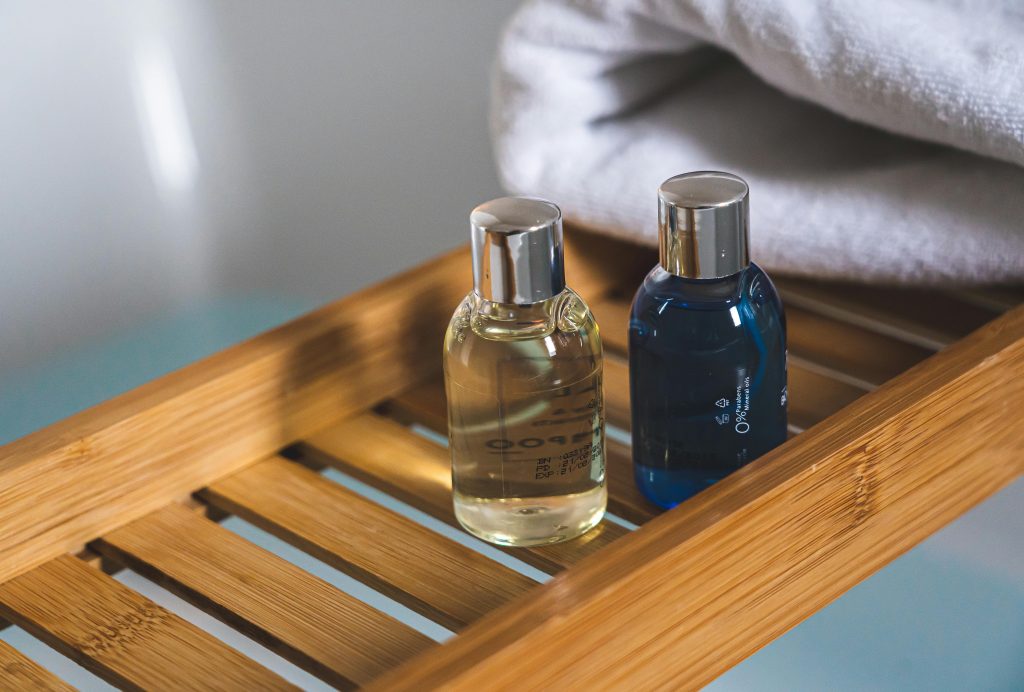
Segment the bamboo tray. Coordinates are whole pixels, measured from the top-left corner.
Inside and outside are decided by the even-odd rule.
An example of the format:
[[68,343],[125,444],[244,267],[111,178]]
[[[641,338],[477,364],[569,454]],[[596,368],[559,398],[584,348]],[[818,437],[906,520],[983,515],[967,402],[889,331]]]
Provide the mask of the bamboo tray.
[[[335,686],[418,690],[432,688],[692,688],[708,682],[1024,472],[1024,439],[1015,420],[1024,389],[1024,312],[1021,289],[950,292],[868,289],[797,279],[778,280],[789,315],[791,438],[785,445],[671,512],[660,514],[634,491],[627,447],[609,441],[610,512],[641,526],[635,532],[607,520],[584,538],[562,545],[515,551],[516,557],[558,577],[543,585],[324,478],[317,469],[333,466],[451,524],[447,450],[414,430],[411,424],[446,432],[440,371],[440,339],[451,312],[470,284],[468,250],[462,249],[0,448],[0,614],[117,686],[152,689],[269,689],[289,686],[274,674],[108,575],[127,565]],[[629,428],[624,322],[631,293],[655,259],[649,250],[568,229],[569,282],[594,306],[606,341],[607,421]],[[242,538],[216,523],[236,514],[459,634],[443,646]],[[66,688],[64,683],[6,644],[0,644],[0,686]]]

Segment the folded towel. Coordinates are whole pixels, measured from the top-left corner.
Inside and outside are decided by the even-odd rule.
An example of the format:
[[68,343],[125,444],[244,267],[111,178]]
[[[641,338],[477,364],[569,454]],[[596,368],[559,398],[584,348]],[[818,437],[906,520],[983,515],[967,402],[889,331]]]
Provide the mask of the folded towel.
[[751,185],[752,255],[763,266],[786,273],[903,283],[984,283],[1024,281],[1024,6],[1017,0],[802,1],[798,0],[539,0],[525,4],[508,26],[500,46],[493,101],[493,130],[500,175],[511,192],[548,196],[562,205],[567,217],[607,233],[651,243],[656,241],[655,189],[664,178],[687,170],[722,169],[744,176]]

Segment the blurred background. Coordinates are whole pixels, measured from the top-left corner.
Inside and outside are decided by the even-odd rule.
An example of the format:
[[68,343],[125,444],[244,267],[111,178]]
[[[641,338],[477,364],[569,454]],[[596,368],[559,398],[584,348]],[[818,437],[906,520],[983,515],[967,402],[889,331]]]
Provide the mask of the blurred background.
[[[41,1],[0,3],[0,440],[11,439],[461,244],[467,237],[467,213],[476,203],[500,194],[488,134],[488,86],[497,37],[515,2],[361,2],[246,3],[239,0],[160,0],[71,2]],[[717,689],[1024,689],[1024,550],[1019,483],[897,562],[715,683]],[[104,685],[13,627],[0,635],[86,690]],[[258,658],[270,654],[157,590],[149,592]],[[275,659],[301,685],[316,683]],[[129,575],[120,577],[144,592],[152,586]],[[252,537],[281,552],[288,549],[254,533]]]
[[0,259],[0,377],[152,318],[225,299],[261,296],[312,308],[464,242],[469,208],[499,192],[487,130],[488,77],[501,22],[516,8],[514,3],[409,2],[375,3],[302,2],[301,11],[290,4],[169,0],[69,2],[0,2],[0,85]]

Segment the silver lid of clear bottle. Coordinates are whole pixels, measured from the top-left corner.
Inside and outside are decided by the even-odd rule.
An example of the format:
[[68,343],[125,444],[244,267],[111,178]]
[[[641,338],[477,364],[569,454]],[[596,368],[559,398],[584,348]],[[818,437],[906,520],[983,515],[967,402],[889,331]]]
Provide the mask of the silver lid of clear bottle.
[[505,197],[489,201],[475,208],[470,216],[474,283],[474,291],[488,301],[521,305],[537,303],[557,295],[565,288],[561,210],[554,204],[540,198],[518,197]]
[[745,181],[732,174],[715,171],[697,171],[676,176],[665,181],[659,188],[659,244],[660,264],[667,271],[685,278],[704,279],[722,278],[736,273],[749,266],[749,189]]

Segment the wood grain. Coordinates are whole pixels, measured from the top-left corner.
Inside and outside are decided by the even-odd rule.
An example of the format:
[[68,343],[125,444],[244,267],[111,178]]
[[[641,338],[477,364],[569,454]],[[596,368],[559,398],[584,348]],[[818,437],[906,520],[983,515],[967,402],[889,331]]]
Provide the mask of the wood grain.
[[208,634],[102,573],[71,556],[61,556],[0,585],[0,609],[8,619],[112,684],[125,689],[193,689],[198,690],[295,689],[285,681]]
[[469,286],[469,254],[462,248],[431,263],[352,296],[0,448],[0,581],[161,507],[181,496],[251,463],[342,416],[364,408],[439,369],[439,358],[423,358],[424,353],[437,353],[450,313]]
[[[423,472],[411,472],[413,478],[405,481],[402,487],[396,487],[385,455],[375,455],[371,443],[363,453],[349,449],[349,443],[336,441],[335,436],[352,439],[347,433],[349,423],[343,422],[310,438],[304,446],[313,462],[334,465],[422,509],[453,523],[449,498],[436,487],[431,495],[411,480],[423,476]],[[660,509],[645,499],[637,489],[633,477],[631,449],[620,443],[608,438],[606,450],[609,511],[632,522],[639,524],[660,513]],[[413,387],[394,396],[382,408],[388,416],[407,425],[418,424],[447,437],[447,419],[444,387],[440,380],[435,379]],[[614,387],[618,391],[611,396],[613,409],[608,422],[627,431],[630,425],[627,390],[623,390],[626,373],[619,363],[606,370],[606,408],[609,404],[608,389]],[[409,457],[431,461],[437,478],[443,480],[446,494],[450,491],[448,457],[424,440],[414,443],[426,451]],[[376,440],[395,439],[402,431],[388,426],[385,435],[373,435]],[[826,416],[822,409],[813,416],[798,417],[803,423],[814,423]],[[841,386],[838,392],[856,399],[862,392]],[[828,385],[822,392],[826,401],[836,392]],[[568,562],[559,561],[555,566],[573,564],[582,556],[573,555]],[[430,496],[434,507],[424,507],[419,504]],[[843,400],[831,400],[831,406],[845,405]],[[618,527],[613,527],[613,539],[620,535]],[[551,571],[546,565],[533,563],[541,569]],[[533,555],[524,559],[533,562]],[[609,371],[613,380],[608,382]]]
[[609,439],[606,442],[606,457],[609,494],[609,508],[615,515],[640,525],[664,511],[646,499],[637,487],[634,477],[631,447]]
[[875,386],[880,385],[920,362],[932,354],[931,350],[829,317],[788,305],[786,309],[788,347],[790,355],[821,365]]
[[810,428],[841,410],[865,394],[865,390],[847,382],[839,381],[830,376],[791,361],[788,368],[788,412],[789,422],[805,430]]
[[231,625],[286,658],[338,688],[351,688],[362,685],[416,654],[434,646],[433,640],[211,521],[176,503],[135,521],[107,535],[93,545],[97,551],[128,566]]
[[[278,457],[257,464],[202,490],[201,498],[278,536],[451,630],[459,629],[536,585],[532,580],[476,552],[376,504],[302,466]],[[399,457],[391,457],[391,463],[404,463]]]
[[[809,428],[851,403],[864,394],[866,390],[849,383],[840,381],[802,365],[791,362],[788,369],[788,413],[790,422],[803,429]],[[605,357],[605,404],[607,421],[626,430],[631,429],[628,364],[610,354]]]
[[[793,357],[789,371],[789,419],[794,429],[803,430],[813,426],[852,402],[874,387],[873,383],[841,380],[826,369]],[[605,403],[607,422],[628,431],[631,427],[628,366],[621,356],[625,348],[628,305],[620,299],[595,300],[595,312],[602,327],[602,337],[607,347],[605,362]],[[393,397],[384,408],[389,415],[407,424],[417,423],[447,436],[446,406],[442,380],[435,378],[409,388]],[[635,489],[629,450],[613,441],[608,447],[609,510],[639,524],[660,512]],[[875,358],[894,357],[899,365],[908,365],[910,357],[915,363],[926,355],[927,351],[840,323],[829,323],[812,315],[812,325],[824,322],[834,329],[826,338],[850,337],[849,331],[856,332],[860,338],[851,342],[852,348],[874,345],[879,349],[853,359],[864,367]],[[344,464],[349,471],[361,475],[367,467],[366,457],[388,438],[394,439],[394,430],[375,436],[365,451],[350,448],[359,437],[348,432],[343,435],[350,442],[334,439],[332,430],[328,429],[311,445],[336,458],[360,460]],[[371,474],[379,485],[387,484],[389,492],[402,493],[388,479],[388,466],[385,453],[377,460],[375,469]],[[443,467],[438,451],[434,449],[436,478],[447,478],[447,466]],[[425,495],[422,488],[408,488],[413,504]],[[437,503],[444,503],[441,511],[450,517],[450,502],[437,495]],[[427,441],[416,442],[419,447],[430,446]],[[862,367],[856,373],[863,375],[868,371]],[[892,365],[881,365],[879,369],[888,370]],[[443,481],[450,489],[450,480]]]
[[[410,431],[403,425],[375,414],[364,414],[344,420],[307,439],[303,446],[306,455],[315,462],[334,466],[451,525],[458,526],[452,507],[450,458],[447,449]],[[510,554],[546,572],[555,573],[594,553],[627,532],[622,527],[605,521],[578,539],[548,546],[509,549]],[[441,406],[443,411],[444,403],[442,390]]]
[[[883,383],[929,356],[933,351],[829,317],[788,304],[786,308],[788,349],[790,356],[834,371],[838,374],[861,382],[860,387],[866,390]],[[613,352],[624,356],[628,350],[628,327],[630,304],[623,300],[607,298],[595,301],[591,307],[600,325],[602,338],[607,348]]]
[[[472,286],[469,247],[460,248],[270,331],[27,436],[0,449],[0,581],[64,553],[203,486],[263,458],[339,418],[364,409],[440,371],[439,347],[451,313]],[[647,261],[649,251],[571,228],[566,232],[566,246],[571,258],[566,277],[585,295],[601,295]]]
[[[390,415],[445,430],[443,397],[437,398],[440,336],[455,305],[470,288],[468,251],[463,248],[0,449],[0,613],[116,684],[130,688],[275,688],[286,682],[67,553],[100,536],[128,536],[130,544],[98,543],[249,633],[312,667],[352,665],[370,678],[385,665],[377,649],[338,664],[305,628],[273,610],[286,584],[300,584],[295,614],[323,599],[320,616],[342,621],[336,594],[322,597],[298,575],[208,529],[196,533],[239,564],[210,559],[172,538],[187,522],[122,534],[117,530],[212,482],[204,497],[218,511],[235,512],[452,628],[475,622],[464,634],[380,681],[381,686],[557,686],[680,687],[700,685],[788,628],[1020,473],[1023,441],[1015,426],[1001,424],[1024,392],[1024,319],[1019,309],[864,397],[858,396],[929,352],[943,348],[1024,296],[1019,287],[971,292],[892,291],[782,278],[779,282],[792,319],[791,415],[813,429],[680,507],[662,515],[636,498],[625,448],[609,442],[610,508],[646,526],[631,535],[607,523],[578,541],[520,553],[549,572],[576,566],[522,599],[532,582],[405,520],[290,462],[265,457],[308,435],[318,442],[304,449],[450,522],[450,513],[447,456],[441,447],[389,426],[349,428],[341,448],[328,439],[384,400]],[[567,227],[568,280],[592,305],[628,303],[628,296],[654,262],[654,251]],[[625,335],[612,335],[599,313],[611,357],[612,417],[628,427],[628,396],[621,357]],[[361,683],[346,671],[332,682]],[[839,417],[819,421],[849,403]]]
[[589,303],[605,297],[612,291],[627,291],[631,296],[646,275],[657,262],[657,250],[651,247],[593,232],[570,221],[565,221],[565,256],[566,282]]
[[[448,425],[446,396],[443,379],[436,377],[403,390],[392,397],[379,408],[390,417],[407,425],[421,425],[446,438],[448,437]],[[323,432],[329,432],[329,428]]]
[[32,690],[58,692],[71,692],[76,689],[22,654],[5,642],[0,641],[0,688],[7,690]]
[[[455,524],[450,493],[452,486],[451,474],[441,471],[452,469],[446,452],[430,447],[426,440],[416,443],[418,447],[429,447],[409,458],[420,459],[432,465],[439,480],[443,476],[444,489],[432,488],[433,509],[419,506],[427,496],[425,489],[410,483],[407,488],[395,488],[388,480],[389,471],[384,459],[373,453],[374,446],[369,445],[367,452],[352,448],[344,431],[346,424],[342,423],[311,437],[307,444],[314,460],[337,466],[367,482],[375,482],[392,494],[451,523]],[[606,438],[605,455],[608,484],[608,511],[638,524],[661,512],[644,498],[633,480],[633,459],[630,447]],[[387,402],[385,409],[389,416],[408,425],[419,424],[441,435],[447,435],[447,418],[445,414],[444,387],[440,380],[432,380],[399,393]],[[382,430],[388,439],[394,439],[400,431],[389,425],[375,422],[373,428]],[[554,567],[565,566],[579,561],[581,555],[556,563]],[[621,535],[620,528],[611,528],[610,539]],[[316,450],[325,452],[326,457],[316,457]],[[546,565],[535,563],[540,569],[547,569]],[[589,553],[600,546],[587,547]]]
[[1024,435],[1005,419],[1024,395],[1024,308],[1017,309],[853,403],[844,413],[793,439],[682,505],[656,518],[536,592],[531,600],[499,610],[429,656],[414,660],[378,682],[378,689],[397,690],[503,688],[549,688],[696,689],[763,646],[1024,472]]
[[1004,312],[1024,303],[1024,286],[998,285],[978,288],[965,287],[951,290],[958,299],[968,302],[995,312]]
[[[798,379],[797,388],[803,380],[830,386],[819,377],[804,377],[805,370],[863,391],[868,391],[926,358],[933,352],[992,319],[1000,312],[987,293],[964,294],[908,289],[888,289],[819,282],[783,277],[778,280],[786,303],[787,331],[791,370]],[[606,296],[593,301],[592,308],[602,328],[602,338],[610,351],[624,356],[628,349],[629,301]],[[823,418],[814,414],[821,408],[810,405],[792,409],[793,423],[804,429]],[[848,400],[850,391],[840,387],[829,396],[838,401]],[[815,398],[819,403],[827,397],[816,393]]]
[[628,365],[625,360],[614,355],[606,352],[604,360],[604,401],[606,422],[631,432],[630,386]]
[[613,297],[606,297],[590,301],[589,306],[599,326],[603,346],[608,350],[623,357],[627,355],[629,341],[628,330],[630,319],[631,304],[630,300]]
[[[800,314],[788,333],[791,342],[788,385],[790,423],[801,429],[809,428],[853,401],[880,382],[865,380],[865,376],[878,381],[878,371],[890,373],[896,365],[906,368],[924,358],[930,352],[840,323],[813,317],[810,323],[800,321],[804,315]],[[609,422],[628,431],[631,427],[628,365],[624,358],[628,345],[628,303],[614,299],[595,300],[593,309],[601,327],[602,339],[606,346],[605,371],[606,417]],[[850,349],[837,345],[832,350],[822,345],[816,349],[803,348],[807,343],[852,337],[856,332],[860,339],[849,342]],[[821,358],[822,353],[840,352],[852,354],[853,350],[873,345],[877,350],[869,351],[863,350],[843,361],[837,358]],[[892,364],[876,366],[867,365],[888,357],[893,359]],[[431,384],[428,380],[412,391],[422,394]],[[801,335],[800,328],[819,330],[813,336]],[[821,331],[822,326],[831,327],[832,332]]]
[[774,281],[780,291],[785,304],[830,317],[931,350],[941,349],[996,317],[1000,312],[959,298],[957,295],[924,289],[897,288],[828,282],[777,276]]

